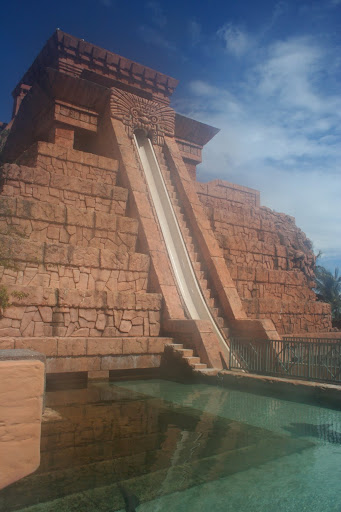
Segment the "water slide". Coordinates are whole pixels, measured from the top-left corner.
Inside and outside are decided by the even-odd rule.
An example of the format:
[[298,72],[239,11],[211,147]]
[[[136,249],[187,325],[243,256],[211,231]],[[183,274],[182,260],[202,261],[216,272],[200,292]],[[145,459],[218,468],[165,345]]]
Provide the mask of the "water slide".
[[150,139],[143,132],[139,132],[134,135],[134,139],[142,165],[150,192],[158,218],[177,283],[178,287],[180,291],[188,314],[191,319],[209,320],[218,338],[221,348],[222,353],[228,357],[229,348],[216,323],[207,305],[203,296],[197,279],[194,272],[180,228],[170,199],[162,173],[158,164],[156,156]]

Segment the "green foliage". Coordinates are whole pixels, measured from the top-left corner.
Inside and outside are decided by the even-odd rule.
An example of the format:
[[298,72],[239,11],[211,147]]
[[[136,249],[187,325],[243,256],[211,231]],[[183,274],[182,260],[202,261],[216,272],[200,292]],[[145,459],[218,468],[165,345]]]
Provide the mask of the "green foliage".
[[315,269],[316,284],[315,291],[319,299],[330,304],[331,305],[332,317],[333,321],[339,322],[341,319],[341,277],[339,274],[339,269],[335,268],[334,274],[321,265],[317,265]]
[[0,289],[0,318],[2,317],[6,309],[11,306],[10,297],[11,296],[17,299],[17,300],[21,300],[29,296],[28,295],[28,294],[24,292],[15,290],[10,293],[12,294],[9,294],[7,287],[1,284]]
[[4,286],[0,286],[0,317],[2,316],[4,312],[10,305],[10,299],[8,291],[6,287]]
[[20,291],[14,290],[11,294],[11,296],[19,300],[21,300],[27,297],[28,297],[28,293],[27,293]]

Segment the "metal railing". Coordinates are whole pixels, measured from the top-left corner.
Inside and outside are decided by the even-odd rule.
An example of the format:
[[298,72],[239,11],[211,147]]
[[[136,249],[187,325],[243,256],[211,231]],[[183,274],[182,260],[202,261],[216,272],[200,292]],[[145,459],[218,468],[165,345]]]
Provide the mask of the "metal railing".
[[341,383],[341,339],[337,340],[309,338],[276,340],[257,340],[238,338],[232,338],[230,342],[230,352],[229,369],[241,369],[251,373],[258,373],[289,378],[324,381],[332,383]]

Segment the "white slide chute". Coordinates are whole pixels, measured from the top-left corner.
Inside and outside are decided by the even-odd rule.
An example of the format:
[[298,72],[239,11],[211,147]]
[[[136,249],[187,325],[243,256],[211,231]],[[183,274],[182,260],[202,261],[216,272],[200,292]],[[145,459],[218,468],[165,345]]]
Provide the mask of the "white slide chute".
[[178,287],[181,293],[188,314],[191,319],[209,320],[219,340],[222,352],[225,356],[229,353],[229,348],[214,319],[205,301],[191,263],[189,255],[172,205],[162,173],[160,168],[150,139],[142,132],[134,133],[134,139],[155,209],[175,275]]

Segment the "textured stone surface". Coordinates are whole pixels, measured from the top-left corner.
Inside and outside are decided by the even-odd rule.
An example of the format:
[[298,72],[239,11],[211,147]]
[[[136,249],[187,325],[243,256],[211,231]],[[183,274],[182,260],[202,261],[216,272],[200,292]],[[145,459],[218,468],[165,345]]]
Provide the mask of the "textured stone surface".
[[0,489],[33,472],[38,468],[40,461],[40,435],[44,387],[44,363],[36,359],[30,360],[22,360],[0,359],[0,415],[1,419],[0,430]]
[[3,194],[10,197],[20,196],[26,198],[33,198],[39,201],[46,201],[53,204],[63,204],[83,209],[109,213],[113,212],[120,215],[125,215],[127,196],[127,191],[119,187],[111,187],[91,180],[74,177],[55,174],[52,170],[48,171],[40,168],[34,168],[12,164],[5,164],[2,169],[3,187]]
[[[55,289],[38,287],[23,287],[27,296],[19,299],[13,298],[12,306],[5,311],[0,319],[0,336],[103,336],[118,336],[124,334],[131,336],[159,335],[160,323],[161,295],[157,294],[138,293],[134,294],[105,292],[103,291],[59,289],[57,295]],[[17,292],[19,287],[14,287]]]
[[330,307],[316,301],[316,296],[312,289],[313,285],[315,259],[311,243],[300,229],[296,227],[294,218],[259,205],[259,192],[217,180],[206,184],[196,183],[196,189],[210,221],[211,228],[223,252],[225,261],[247,314],[249,318],[271,319],[280,334],[321,331],[327,331],[331,329]]
[[[7,286],[12,302],[0,319],[1,348],[21,348],[41,350],[48,357],[47,368],[48,373],[87,371],[95,372],[127,367],[148,367],[148,361],[153,368],[160,361],[152,359],[163,348],[162,340],[151,354],[148,350],[148,336],[159,336],[160,325],[161,295],[146,293],[149,279],[149,256],[135,252],[138,232],[138,220],[123,215],[126,207],[127,190],[116,186],[118,161],[78,151],[55,144],[39,142],[23,154],[16,165],[5,165],[3,169],[4,185],[0,199],[0,237],[5,257],[15,263],[10,268],[0,267],[1,283]],[[118,342],[121,348],[117,354],[112,348],[118,344],[112,337],[129,336],[129,342],[123,350],[121,337]],[[105,339],[104,344],[95,346],[95,338]],[[116,354],[112,362],[102,359],[110,354]],[[141,355],[142,359],[128,360],[131,354]],[[104,199],[107,208],[100,209],[98,201]],[[136,336],[144,338],[136,342]]]
[[234,371],[215,371],[205,372],[195,371],[195,379],[202,382],[225,386],[229,388],[248,391],[251,389],[256,393],[272,396],[282,397],[286,400],[290,399],[299,402],[313,402],[319,405],[323,404],[326,406],[339,408],[341,400],[341,385],[337,385],[324,383],[290,379],[268,376],[264,376]]
[[6,350],[6,352],[22,352],[37,351],[46,356],[46,373],[82,372],[84,371],[91,372],[108,370],[127,369],[151,368],[160,366],[160,359],[165,349],[166,345],[172,342],[172,338],[166,337],[138,336],[122,337],[86,337],[82,335],[78,337],[62,337],[56,336],[0,338],[0,359],[2,349],[12,348],[17,350]]

